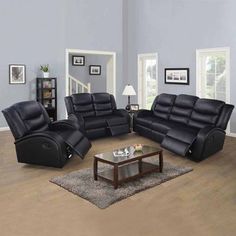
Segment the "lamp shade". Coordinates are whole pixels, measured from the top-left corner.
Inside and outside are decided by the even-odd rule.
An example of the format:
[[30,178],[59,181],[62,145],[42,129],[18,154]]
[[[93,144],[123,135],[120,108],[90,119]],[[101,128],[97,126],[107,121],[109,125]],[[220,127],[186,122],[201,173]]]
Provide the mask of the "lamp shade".
[[122,94],[122,95],[133,96],[131,95],[136,95],[136,93],[133,87],[134,86],[127,84],[129,85],[126,85]]

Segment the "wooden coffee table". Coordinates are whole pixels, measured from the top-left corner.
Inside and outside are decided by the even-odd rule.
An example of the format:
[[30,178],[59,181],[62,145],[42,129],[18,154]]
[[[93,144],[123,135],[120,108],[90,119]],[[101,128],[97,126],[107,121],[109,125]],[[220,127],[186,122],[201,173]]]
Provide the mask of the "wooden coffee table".
[[[120,184],[127,181],[136,179],[141,177],[146,174],[159,171],[162,172],[163,168],[163,154],[162,149],[145,145],[143,145],[142,151],[135,151],[134,146],[125,147],[129,150],[130,154],[128,157],[116,157],[113,155],[113,151],[94,155],[94,180],[98,180],[98,177],[112,183],[116,190]],[[114,168],[98,173],[98,162],[109,164]],[[153,163],[145,162],[144,159],[153,156],[157,156],[159,160],[158,165]]]

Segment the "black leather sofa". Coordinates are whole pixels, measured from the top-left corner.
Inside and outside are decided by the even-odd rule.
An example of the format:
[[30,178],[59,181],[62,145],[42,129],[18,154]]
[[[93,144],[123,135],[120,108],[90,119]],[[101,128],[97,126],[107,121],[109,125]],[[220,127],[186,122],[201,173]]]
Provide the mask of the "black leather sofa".
[[63,166],[71,155],[75,153],[83,158],[91,146],[90,142],[79,129],[78,124],[70,120],[64,120],[53,122],[51,122],[49,117],[43,106],[39,103],[35,101],[27,101],[18,103],[2,111],[10,128],[15,139],[15,144],[18,162],[42,165],[56,167],[63,167]]
[[185,95],[161,94],[155,98],[151,110],[141,110],[136,114],[134,116],[134,131],[142,135],[152,139],[160,143],[163,148],[182,156],[186,156],[190,159],[196,161],[200,161],[217,152],[223,148],[226,127],[234,107],[233,105],[226,104],[222,101],[209,99],[201,99],[195,96]]
[[130,117],[127,111],[123,109],[117,109],[115,100],[113,95],[106,93],[95,93],[91,94],[87,93],[80,93],[78,94],[74,94],[70,96],[65,97],[65,102],[69,119],[76,120],[86,136],[90,139],[94,139],[100,137],[109,136],[113,136],[128,133],[130,132]]

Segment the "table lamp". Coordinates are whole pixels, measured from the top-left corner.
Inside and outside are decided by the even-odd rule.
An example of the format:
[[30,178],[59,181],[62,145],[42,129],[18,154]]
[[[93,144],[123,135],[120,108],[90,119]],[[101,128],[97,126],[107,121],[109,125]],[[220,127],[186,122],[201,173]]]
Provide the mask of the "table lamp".
[[132,85],[128,84],[129,85],[126,85],[122,94],[123,95],[129,96],[128,97],[128,105],[126,106],[126,110],[130,110],[130,96],[132,96],[136,95],[136,93]]

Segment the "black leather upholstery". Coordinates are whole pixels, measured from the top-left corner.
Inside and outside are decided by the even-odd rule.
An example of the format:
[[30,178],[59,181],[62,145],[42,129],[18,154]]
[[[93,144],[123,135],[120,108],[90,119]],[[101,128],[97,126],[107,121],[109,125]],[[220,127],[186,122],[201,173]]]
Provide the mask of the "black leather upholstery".
[[80,130],[85,133],[86,136],[91,139],[112,135],[113,136],[123,134],[130,132],[130,118],[127,111],[123,109],[117,109],[114,97],[113,95],[106,93],[95,93],[91,94],[87,93],[81,93],[77,94],[74,94],[65,98],[65,102],[69,118],[70,119],[76,119],[80,126]]
[[176,97],[176,98],[171,111],[170,120],[185,124],[189,121],[188,120],[192,113],[193,108],[195,104],[199,97],[187,95],[180,95]]
[[62,167],[70,155],[74,153],[78,154],[82,158],[83,158],[91,146],[90,142],[88,140],[79,130],[79,125],[71,120],[66,120],[51,122],[47,113],[42,105],[35,101],[27,101],[18,103],[2,111],[15,139],[15,141],[17,156],[19,162],[43,165],[57,167]]
[[200,161],[215,153],[223,148],[226,127],[234,107],[234,105],[226,104],[222,101],[207,99],[199,99],[198,97],[184,94],[180,95],[165,94],[161,94],[154,100],[151,111],[145,110],[139,111],[134,117],[134,131],[140,134],[153,139],[161,143],[161,146],[173,152],[182,156],[186,156],[195,161]]
[[[95,116],[95,111],[93,105],[92,97],[90,94],[86,93],[82,93],[80,94],[75,94],[71,95],[72,109],[73,110],[68,109],[68,114],[69,112],[73,113],[78,114],[85,118],[86,117],[91,117]],[[66,105],[68,104],[67,102]]]
[[212,125],[216,125],[216,123],[218,120],[223,107],[225,103],[221,101],[214,100],[208,99],[198,99],[194,107],[189,121],[189,125],[193,127],[199,128],[203,128],[206,126]]
[[176,97],[176,95],[166,94],[162,94],[158,96],[157,96],[153,104],[151,109],[152,109],[154,116],[167,120],[169,119],[170,113]]

